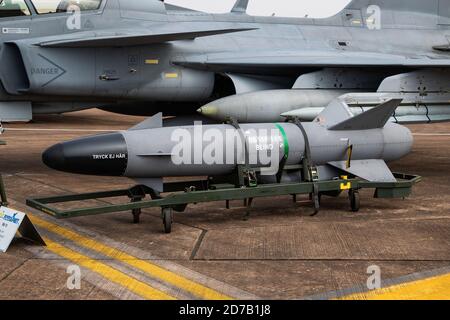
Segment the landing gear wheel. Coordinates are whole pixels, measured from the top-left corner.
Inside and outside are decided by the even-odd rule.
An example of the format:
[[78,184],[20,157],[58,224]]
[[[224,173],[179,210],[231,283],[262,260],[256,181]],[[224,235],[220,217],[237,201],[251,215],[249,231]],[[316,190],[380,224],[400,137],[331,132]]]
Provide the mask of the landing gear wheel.
[[351,190],[349,193],[349,197],[351,209],[352,212],[358,212],[360,209],[360,196],[359,191],[355,191]]
[[164,230],[165,233],[167,234],[171,233],[172,229],[173,215],[173,210],[170,208],[163,208],[162,211],[162,215]]

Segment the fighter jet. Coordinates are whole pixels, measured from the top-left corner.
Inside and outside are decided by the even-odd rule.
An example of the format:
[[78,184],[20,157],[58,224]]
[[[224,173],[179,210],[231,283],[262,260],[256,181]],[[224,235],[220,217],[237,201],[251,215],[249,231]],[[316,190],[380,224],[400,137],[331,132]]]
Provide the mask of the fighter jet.
[[[448,120],[450,65],[450,0],[354,0],[334,16],[321,19],[250,16],[246,12],[248,0],[238,0],[229,14],[212,14],[185,9],[154,0],[0,0],[0,118],[4,121],[27,121],[38,113],[61,113],[95,107],[126,114],[152,115],[162,111],[166,115],[194,114],[199,107],[221,98],[251,94],[257,98],[247,112],[257,114],[262,95],[266,90],[289,90],[310,100],[310,104],[295,103],[282,113],[312,106],[324,107],[329,103],[323,97],[325,90],[332,100],[339,93],[388,94],[387,100],[395,98],[392,93],[418,109],[417,114],[423,122]],[[371,99],[375,105],[383,101]]]

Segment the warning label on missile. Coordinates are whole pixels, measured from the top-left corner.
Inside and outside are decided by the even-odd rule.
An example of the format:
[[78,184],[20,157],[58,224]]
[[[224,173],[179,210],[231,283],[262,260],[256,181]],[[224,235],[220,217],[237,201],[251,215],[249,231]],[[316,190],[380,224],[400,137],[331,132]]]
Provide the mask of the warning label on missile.
[[127,157],[128,156],[124,153],[119,153],[117,154],[96,154],[92,155],[92,158],[95,160],[109,160],[122,159],[126,159]]

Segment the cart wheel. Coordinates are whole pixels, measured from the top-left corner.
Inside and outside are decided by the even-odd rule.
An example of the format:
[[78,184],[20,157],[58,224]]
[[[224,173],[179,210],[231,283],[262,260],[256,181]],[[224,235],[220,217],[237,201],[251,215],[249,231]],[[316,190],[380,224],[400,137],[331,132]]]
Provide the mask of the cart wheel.
[[314,196],[313,196],[314,212],[311,216],[313,216],[317,215],[320,211],[320,199],[318,195]]
[[132,211],[133,219],[133,223],[135,224],[139,224],[140,222],[141,209],[133,209]]
[[172,208],[163,208],[162,211],[162,215],[164,228],[164,232],[168,234],[171,233],[172,229],[173,216],[173,212]]
[[314,213],[310,216],[314,216],[318,214],[320,210],[321,199],[321,195],[319,192],[318,187],[315,183],[314,185],[314,192],[311,196],[314,207]]
[[360,196],[358,191],[353,191],[353,190],[349,192],[350,203],[352,212],[358,212],[360,209]]

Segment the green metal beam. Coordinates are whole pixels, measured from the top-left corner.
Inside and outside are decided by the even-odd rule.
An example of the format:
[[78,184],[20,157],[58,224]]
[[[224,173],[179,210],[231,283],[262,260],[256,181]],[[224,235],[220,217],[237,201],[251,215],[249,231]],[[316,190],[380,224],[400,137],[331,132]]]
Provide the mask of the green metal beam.
[[342,180],[337,180],[283,184],[260,185],[256,187],[236,188],[229,185],[210,185],[208,190],[189,190],[189,186],[206,186],[207,180],[176,183],[172,185],[173,192],[161,199],[147,200],[118,204],[109,204],[93,207],[65,210],[59,210],[48,205],[69,202],[101,199],[106,198],[130,196],[130,190],[126,189],[92,193],[78,194],[27,200],[27,205],[58,218],[66,218],[101,214],[157,207],[166,208],[174,208],[194,203],[199,203],[236,200],[244,200],[254,198],[270,197],[286,195],[311,194],[314,190],[314,185],[318,185],[319,193],[331,193],[345,190],[350,185],[352,190],[365,189],[376,189],[376,196],[381,197],[402,198],[410,195],[412,186],[420,181],[422,177],[399,174],[394,174],[399,181],[395,183],[372,183],[358,179]]

